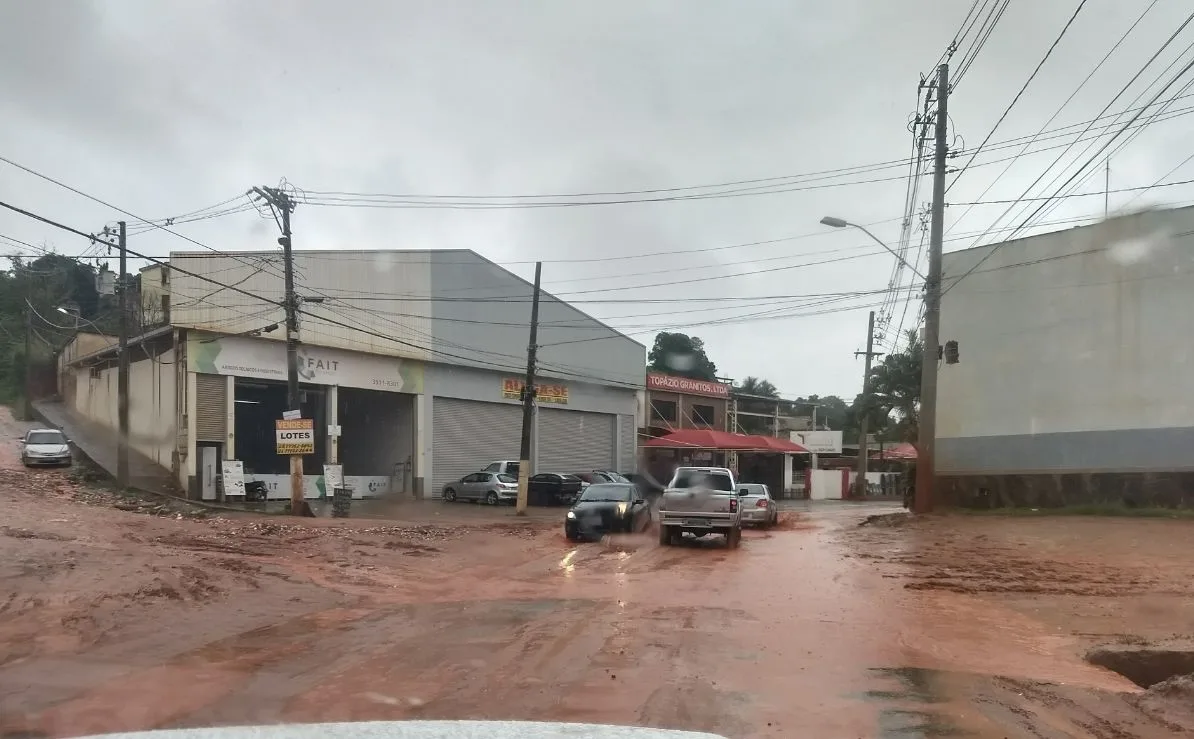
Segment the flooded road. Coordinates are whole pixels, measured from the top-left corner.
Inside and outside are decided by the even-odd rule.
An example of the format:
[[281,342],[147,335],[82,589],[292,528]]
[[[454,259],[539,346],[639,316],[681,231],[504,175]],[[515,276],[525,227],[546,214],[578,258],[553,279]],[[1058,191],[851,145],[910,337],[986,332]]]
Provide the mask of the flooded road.
[[[1183,726],[1135,707],[1142,688],[1081,658],[1087,646],[1131,633],[1131,623],[1106,631],[1108,611],[1148,590],[1155,628],[1190,631],[1188,586],[1139,577],[1135,565],[1163,555],[1150,549],[1100,575],[1102,595],[947,588],[976,566],[953,550],[987,546],[982,562],[998,571],[1003,546],[1065,581],[1064,566],[1091,566],[1091,551],[1070,555],[1055,541],[1038,551],[966,527],[991,528],[997,521],[858,527],[868,515],[895,510],[886,506],[827,504],[788,513],[775,531],[746,531],[740,550],[724,550],[718,540],[661,548],[650,533],[579,545],[569,543],[554,520],[517,523],[499,511],[491,523],[478,522],[476,507],[453,526],[451,508],[436,509],[437,525],[415,522],[198,519],[138,515],[78,501],[75,489],[58,472],[0,469],[0,500],[10,515],[0,535],[0,574],[6,591],[0,613],[0,736],[56,736],[157,727],[408,718],[492,718],[597,722],[706,730],[730,737],[1175,736]],[[1005,582],[985,574],[972,582]]]

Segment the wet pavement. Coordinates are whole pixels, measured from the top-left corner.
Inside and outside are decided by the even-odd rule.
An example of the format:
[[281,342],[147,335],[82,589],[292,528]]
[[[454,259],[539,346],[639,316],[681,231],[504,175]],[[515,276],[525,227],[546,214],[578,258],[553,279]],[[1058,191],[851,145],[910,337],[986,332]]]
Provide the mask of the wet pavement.
[[[1072,543],[1092,536],[1120,555],[1102,520],[1073,538],[1021,533],[1020,522],[941,518],[914,525],[858,524],[900,510],[892,504],[800,504],[774,530],[745,532],[741,549],[727,550],[718,538],[662,548],[650,532],[575,546],[549,516],[523,520],[476,505],[410,506],[435,520],[228,518],[178,520],[77,505],[65,498],[59,472],[39,472],[32,487],[21,470],[0,468],[0,500],[8,515],[0,534],[0,580],[11,594],[0,601],[0,736],[58,736],[155,727],[408,718],[483,718],[600,722],[712,731],[729,737],[1172,736],[1175,725],[1145,717],[1130,701],[1143,693],[1129,680],[1081,659],[1087,645],[1129,633],[1137,624],[1106,625],[1109,610],[1147,599],[1155,639],[1182,630],[1191,594],[1165,577],[1143,578],[1132,567],[1152,561],[1177,567],[1158,540],[1188,541],[1188,528],[1148,529],[1152,543],[1098,571],[1098,549]],[[1072,572],[1098,573],[1101,591],[1034,593],[1030,583],[1073,583]],[[1001,568],[1023,570],[1026,561],[1039,563],[1050,580],[997,578]],[[1003,583],[1003,592],[976,589],[982,582]]]

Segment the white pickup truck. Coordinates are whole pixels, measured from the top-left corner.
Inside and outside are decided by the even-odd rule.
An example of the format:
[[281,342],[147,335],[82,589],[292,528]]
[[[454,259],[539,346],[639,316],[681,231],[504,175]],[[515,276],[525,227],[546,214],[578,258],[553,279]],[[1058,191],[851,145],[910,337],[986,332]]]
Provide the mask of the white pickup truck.
[[660,544],[666,546],[676,543],[685,532],[699,537],[711,534],[725,535],[728,548],[737,548],[741,539],[741,507],[733,474],[729,469],[708,467],[681,467],[676,469],[672,479],[661,496],[658,506]]

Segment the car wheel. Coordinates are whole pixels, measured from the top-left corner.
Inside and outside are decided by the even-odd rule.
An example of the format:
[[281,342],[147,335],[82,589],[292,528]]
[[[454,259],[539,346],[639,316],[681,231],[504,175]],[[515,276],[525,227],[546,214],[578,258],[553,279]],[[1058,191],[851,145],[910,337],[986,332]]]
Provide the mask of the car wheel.
[[494,506],[498,505],[499,501],[498,494],[494,491],[490,491],[486,497],[486,503],[489,505]]
[[741,528],[736,527],[729,530],[726,535],[727,548],[735,549],[739,546],[741,539]]
[[449,503],[456,502],[457,498],[457,495],[455,490],[451,488],[446,488],[443,493],[443,497],[444,501]]
[[660,525],[659,528],[659,544],[662,546],[669,546],[673,544],[673,535],[670,528],[666,526]]

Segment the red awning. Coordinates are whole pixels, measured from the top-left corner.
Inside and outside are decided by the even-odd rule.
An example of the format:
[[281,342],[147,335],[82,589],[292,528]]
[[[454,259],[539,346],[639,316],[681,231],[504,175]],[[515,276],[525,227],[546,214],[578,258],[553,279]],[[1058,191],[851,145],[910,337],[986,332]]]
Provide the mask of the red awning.
[[906,460],[915,461],[918,456],[916,448],[912,443],[900,443],[890,446],[886,446],[880,451],[873,452],[870,457],[874,459],[893,460]]
[[757,445],[756,448],[761,450],[785,453],[807,453],[808,449],[792,441],[776,437],[771,437],[763,435],[754,435],[749,437]]
[[644,443],[643,447],[666,448],[710,449],[719,450],[752,450],[758,448],[758,443],[750,436],[723,431],[708,429],[682,429],[670,433],[664,436],[652,438]]

